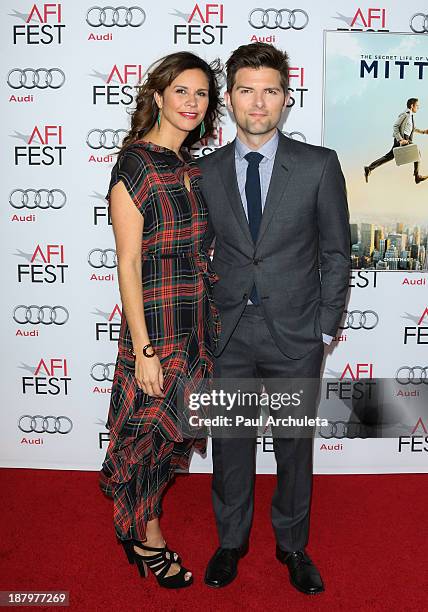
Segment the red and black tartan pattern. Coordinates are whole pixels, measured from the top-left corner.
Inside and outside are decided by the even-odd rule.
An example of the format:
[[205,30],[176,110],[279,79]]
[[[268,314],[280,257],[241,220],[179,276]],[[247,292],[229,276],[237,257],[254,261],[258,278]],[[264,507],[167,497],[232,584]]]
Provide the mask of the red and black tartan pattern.
[[[160,515],[162,493],[177,469],[187,470],[192,449],[205,450],[206,439],[183,436],[184,415],[180,409],[189,392],[200,389],[202,384],[212,376],[213,366],[211,342],[216,342],[220,331],[218,314],[212,300],[211,285],[218,279],[210,269],[210,260],[202,250],[202,240],[207,228],[207,209],[198,185],[200,171],[187,154],[183,163],[172,150],[139,140],[125,150],[113,168],[109,190],[122,179],[135,205],[144,216],[142,244],[142,275],[144,310],[149,337],[161,361],[164,375],[164,398],[150,398],[138,388],[134,374],[134,360],[132,342],[126,318],[122,315],[118,352],[107,424],[110,434],[110,441],[100,476],[100,484],[103,491],[114,499],[114,524],[118,538],[145,541],[145,523]],[[184,183],[185,172],[190,177],[191,191],[187,190]]]

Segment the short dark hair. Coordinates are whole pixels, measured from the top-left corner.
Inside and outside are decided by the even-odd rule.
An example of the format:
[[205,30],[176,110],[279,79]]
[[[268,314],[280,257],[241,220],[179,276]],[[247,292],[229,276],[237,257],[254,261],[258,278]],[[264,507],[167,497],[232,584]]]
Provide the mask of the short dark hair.
[[256,69],[263,67],[267,67],[277,70],[280,74],[281,86],[285,94],[288,94],[289,74],[289,59],[287,53],[276,48],[269,44],[261,42],[256,42],[246,45],[242,45],[235,50],[226,62],[227,82],[227,92],[231,92],[235,83],[236,74],[239,69],[246,67]]
[[407,101],[407,108],[410,109],[417,101],[418,103],[418,98],[409,98]]

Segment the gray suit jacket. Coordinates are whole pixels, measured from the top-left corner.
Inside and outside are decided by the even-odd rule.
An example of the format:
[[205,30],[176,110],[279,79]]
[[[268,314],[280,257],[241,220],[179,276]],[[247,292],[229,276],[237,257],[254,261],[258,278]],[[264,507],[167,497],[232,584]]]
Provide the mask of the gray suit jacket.
[[406,132],[405,127],[408,122],[410,115],[410,111],[405,111],[400,114],[395,122],[393,126],[393,136],[396,141],[400,141],[400,140],[405,138],[405,136],[411,136],[413,133],[413,124],[411,129]]
[[322,333],[335,335],[343,313],[349,280],[350,264],[350,235],[345,183],[336,152],[290,139],[280,133],[273,171],[257,242],[253,242],[239,193],[236,176],[233,142],[196,161],[202,172],[201,188],[209,209],[209,226],[204,247],[208,248],[215,238],[213,266],[220,279],[214,286],[214,300],[220,313],[222,329],[219,341],[214,352],[219,356],[230,337],[246,305],[252,287],[255,283],[267,324],[278,347],[286,355],[295,359],[301,358],[322,342]]

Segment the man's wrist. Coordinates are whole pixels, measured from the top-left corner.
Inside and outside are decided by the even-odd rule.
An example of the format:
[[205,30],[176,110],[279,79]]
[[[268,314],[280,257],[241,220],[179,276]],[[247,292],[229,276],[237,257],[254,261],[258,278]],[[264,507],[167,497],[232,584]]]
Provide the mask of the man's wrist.
[[322,337],[324,344],[329,345],[330,345],[334,337],[327,334],[322,333]]

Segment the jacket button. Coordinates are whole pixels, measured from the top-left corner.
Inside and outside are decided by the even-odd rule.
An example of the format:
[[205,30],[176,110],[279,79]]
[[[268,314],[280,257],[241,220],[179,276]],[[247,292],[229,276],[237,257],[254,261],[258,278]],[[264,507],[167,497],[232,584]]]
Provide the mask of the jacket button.
[[256,265],[258,265],[261,260],[257,258],[254,258],[253,260],[253,264]]
[[244,294],[242,299],[244,300],[248,300],[248,294],[246,293]]

